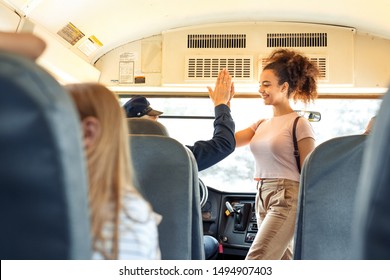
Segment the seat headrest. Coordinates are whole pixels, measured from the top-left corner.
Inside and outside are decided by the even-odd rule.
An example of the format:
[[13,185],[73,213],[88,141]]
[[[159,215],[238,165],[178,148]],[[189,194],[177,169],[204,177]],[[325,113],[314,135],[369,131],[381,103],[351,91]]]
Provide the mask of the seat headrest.
[[128,118],[128,125],[129,133],[132,134],[139,134],[156,135],[169,136],[169,134],[165,126],[158,122],[147,119],[137,118]]

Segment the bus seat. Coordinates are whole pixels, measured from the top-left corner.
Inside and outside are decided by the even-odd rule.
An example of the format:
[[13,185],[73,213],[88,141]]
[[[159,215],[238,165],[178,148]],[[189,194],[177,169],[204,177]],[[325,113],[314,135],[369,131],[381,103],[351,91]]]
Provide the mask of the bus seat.
[[199,186],[197,168],[195,160],[190,158],[190,154],[187,148],[174,139],[166,136],[154,135],[130,135],[129,138],[131,154],[139,190],[150,203],[155,211],[163,216],[163,218],[158,228],[159,232],[159,240],[162,259],[167,260],[177,260],[204,259],[204,248],[199,193]]
[[390,158],[390,90],[385,94],[375,121],[375,124],[371,133],[368,137],[366,148],[364,153],[361,173],[359,181],[356,202],[354,211],[355,215],[354,218],[353,239],[356,245],[356,251],[354,257],[357,259],[379,259],[390,260]]
[[[202,259],[206,258],[205,254],[206,252],[205,250],[204,239],[211,240],[214,238],[210,237],[203,237],[203,225],[202,214],[200,204],[201,199],[200,194],[199,182],[198,173],[198,167],[194,156],[191,150],[185,147],[186,150],[191,162],[192,171],[193,175],[192,178],[192,197],[193,195],[192,202],[193,200],[192,207],[192,227],[195,231],[197,233],[193,235],[191,240],[192,242],[192,253],[193,259]],[[202,232],[198,235],[198,229]],[[199,244],[204,244],[200,246]]]
[[134,118],[129,118],[127,119],[128,123],[128,129],[130,134],[145,134],[158,135],[169,136],[168,132],[164,125],[163,126],[160,122],[149,120],[150,119]]
[[1,87],[0,102],[0,222],[0,259],[91,259],[91,243],[88,208],[86,167],[81,138],[80,125],[76,111],[69,97],[61,86],[45,71],[32,61],[15,55],[0,53],[0,83]]
[[294,259],[318,259],[322,260],[333,259],[351,259],[351,230],[354,204],[364,147],[367,135],[352,135],[331,139],[317,146],[312,153],[308,156],[302,169],[297,214],[297,220],[295,232]]

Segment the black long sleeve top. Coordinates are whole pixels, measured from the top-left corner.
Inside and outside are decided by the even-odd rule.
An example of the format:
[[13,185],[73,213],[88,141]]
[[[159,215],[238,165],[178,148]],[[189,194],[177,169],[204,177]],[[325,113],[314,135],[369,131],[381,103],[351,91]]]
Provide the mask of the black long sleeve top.
[[224,104],[217,105],[214,110],[215,112],[214,131],[213,136],[211,140],[203,141],[203,140],[195,142],[193,146],[186,145],[193,153],[197,163],[199,171],[206,169],[217,163],[225,158],[232,153],[235,149],[236,144],[235,139],[235,124],[233,120],[230,112],[230,108]]

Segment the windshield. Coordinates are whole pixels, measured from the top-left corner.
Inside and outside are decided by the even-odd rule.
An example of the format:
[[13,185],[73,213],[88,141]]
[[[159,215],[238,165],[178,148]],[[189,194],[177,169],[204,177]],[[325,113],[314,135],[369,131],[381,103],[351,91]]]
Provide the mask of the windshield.
[[[317,99],[315,103],[305,107],[301,104],[291,104],[294,110],[310,110],[320,112],[321,118],[320,122],[311,122],[316,136],[316,145],[335,137],[363,133],[365,128],[371,117],[375,115],[380,105],[381,99]],[[213,133],[214,106],[209,98],[158,98],[148,97],[152,108],[165,112],[159,120],[167,129],[171,137],[176,139],[184,145],[192,145],[199,140],[210,140]],[[214,166],[200,172],[199,176],[206,185],[227,192],[255,192],[255,183],[253,179],[254,169],[254,160],[248,146],[237,148],[234,153]],[[231,103],[232,116],[236,124],[236,131],[247,128],[253,123],[262,118],[272,117],[272,107],[264,105],[261,98],[235,98]],[[130,98],[121,98],[121,103],[123,104]]]

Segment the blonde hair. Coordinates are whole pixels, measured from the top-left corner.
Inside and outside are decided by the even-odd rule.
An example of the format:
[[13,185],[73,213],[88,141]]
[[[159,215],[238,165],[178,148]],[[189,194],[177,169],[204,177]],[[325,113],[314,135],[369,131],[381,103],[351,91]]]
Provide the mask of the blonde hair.
[[[133,185],[132,179],[133,170],[131,165],[130,158],[128,135],[128,129],[124,111],[120,106],[117,98],[114,93],[101,84],[93,83],[85,83],[81,84],[72,84],[65,86],[74,100],[80,115],[81,120],[90,116],[97,118],[101,124],[100,135],[96,141],[91,147],[87,149],[87,157],[89,177],[89,199],[94,250],[100,252],[105,258],[112,259],[118,259],[118,250],[120,213],[122,208],[122,199],[125,189],[138,194]],[[104,236],[103,231],[105,224],[111,221],[114,226],[114,234],[109,238]],[[112,251],[107,253],[105,249],[106,242],[112,243]]]

